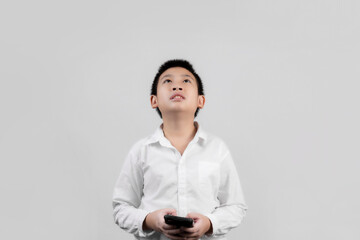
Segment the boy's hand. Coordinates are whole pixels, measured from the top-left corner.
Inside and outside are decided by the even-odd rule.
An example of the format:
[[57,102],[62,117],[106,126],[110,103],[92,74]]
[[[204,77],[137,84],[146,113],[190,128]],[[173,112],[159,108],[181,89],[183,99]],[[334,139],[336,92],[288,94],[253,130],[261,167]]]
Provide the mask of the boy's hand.
[[182,238],[186,237],[186,239],[192,239],[196,240],[200,238],[205,234],[212,234],[212,224],[209,218],[199,213],[188,213],[186,217],[193,218],[194,220],[194,226],[190,228],[182,227],[179,229],[183,231],[180,234]]
[[164,216],[168,214],[176,216],[176,209],[166,208],[154,211],[148,214],[145,219],[143,223],[143,230],[150,230],[152,229],[158,232],[162,233],[167,237],[171,239],[177,240],[184,239],[178,235],[181,231],[180,228],[175,226],[166,224],[164,218]]

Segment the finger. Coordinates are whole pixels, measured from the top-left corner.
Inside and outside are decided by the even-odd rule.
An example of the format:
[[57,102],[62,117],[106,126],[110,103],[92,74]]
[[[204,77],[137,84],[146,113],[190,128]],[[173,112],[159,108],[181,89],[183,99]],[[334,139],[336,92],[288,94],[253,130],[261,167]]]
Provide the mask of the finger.
[[162,227],[163,229],[168,230],[175,229],[177,229],[180,228],[174,225],[171,225],[164,223]]
[[164,232],[170,235],[176,235],[182,233],[182,232],[179,228],[177,229],[168,230],[164,231]]
[[175,235],[174,235],[163,233],[165,236],[171,239],[176,240],[184,240],[184,237],[179,236]]
[[183,239],[189,240],[194,239],[198,240],[199,238],[200,240],[200,236],[198,235],[196,235],[192,237],[181,235],[180,235],[182,238]]
[[185,232],[192,233],[197,232],[200,230],[196,227],[189,228],[185,227],[180,227],[181,230]]
[[191,238],[199,238],[199,234],[197,233],[187,233],[183,232],[178,234],[182,236],[182,237]]

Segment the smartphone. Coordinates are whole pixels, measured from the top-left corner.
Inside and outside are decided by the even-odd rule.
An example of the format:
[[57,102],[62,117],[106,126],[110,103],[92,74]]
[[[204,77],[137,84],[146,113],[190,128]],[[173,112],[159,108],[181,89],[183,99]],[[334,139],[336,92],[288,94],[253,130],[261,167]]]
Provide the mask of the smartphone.
[[168,215],[164,215],[165,223],[171,225],[188,227],[193,227],[193,219],[191,218],[182,217],[178,216]]

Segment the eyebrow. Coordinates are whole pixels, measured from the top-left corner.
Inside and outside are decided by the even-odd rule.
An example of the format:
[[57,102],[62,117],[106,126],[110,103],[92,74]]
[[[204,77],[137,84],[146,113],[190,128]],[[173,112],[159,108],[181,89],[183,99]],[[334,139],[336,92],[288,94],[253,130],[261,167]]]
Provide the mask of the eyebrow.
[[[170,77],[174,75],[171,74],[168,74],[164,75],[161,79],[165,78],[166,77]],[[191,76],[187,74],[184,74],[180,76],[184,76],[192,78],[194,80]]]

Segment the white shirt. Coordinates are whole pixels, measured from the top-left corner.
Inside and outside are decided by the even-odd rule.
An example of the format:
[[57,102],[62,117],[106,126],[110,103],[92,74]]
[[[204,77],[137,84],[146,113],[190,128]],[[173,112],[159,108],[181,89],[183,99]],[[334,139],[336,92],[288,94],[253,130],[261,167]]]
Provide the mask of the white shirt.
[[114,190],[113,199],[114,217],[116,224],[129,233],[134,234],[136,239],[169,239],[164,235],[155,231],[142,231],[143,222],[147,214],[158,209],[173,208],[177,210],[177,215],[185,217],[187,213],[194,212],[200,213],[208,217],[212,223],[214,233],[210,236],[204,236],[200,239],[225,239],[226,233],[240,224],[248,208],[245,202],[238,174],[230,152],[223,140],[204,131],[197,121],[193,121],[197,131],[195,135],[186,148],[182,156],[164,135],[161,124],[152,135],[141,139],[133,144],[124,162]]

